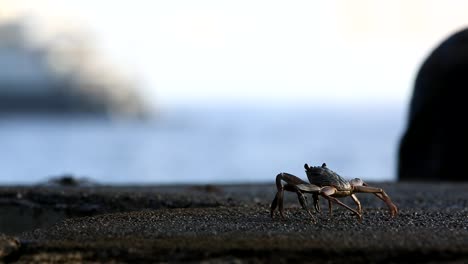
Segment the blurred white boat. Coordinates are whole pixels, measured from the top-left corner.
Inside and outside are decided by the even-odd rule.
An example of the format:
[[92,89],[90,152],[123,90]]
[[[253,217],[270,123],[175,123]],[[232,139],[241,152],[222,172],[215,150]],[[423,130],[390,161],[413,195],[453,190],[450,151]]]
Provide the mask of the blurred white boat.
[[57,113],[100,114],[116,116],[137,117],[144,116],[149,111],[135,83],[117,72],[114,68],[104,64],[97,57],[86,38],[82,35],[72,33],[59,35],[45,46],[38,45],[29,39],[25,25],[20,22],[12,22],[0,24],[0,113]]

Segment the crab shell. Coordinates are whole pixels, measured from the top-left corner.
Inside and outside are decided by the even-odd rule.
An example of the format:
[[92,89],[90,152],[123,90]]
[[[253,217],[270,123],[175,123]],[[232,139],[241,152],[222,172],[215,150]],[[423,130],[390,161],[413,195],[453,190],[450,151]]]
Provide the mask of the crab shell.
[[321,187],[326,186],[334,186],[337,190],[342,191],[351,190],[351,186],[350,182],[346,180],[339,175],[335,172],[326,167],[326,163],[323,163],[322,166],[310,167],[306,164],[304,165],[308,179],[310,183]]

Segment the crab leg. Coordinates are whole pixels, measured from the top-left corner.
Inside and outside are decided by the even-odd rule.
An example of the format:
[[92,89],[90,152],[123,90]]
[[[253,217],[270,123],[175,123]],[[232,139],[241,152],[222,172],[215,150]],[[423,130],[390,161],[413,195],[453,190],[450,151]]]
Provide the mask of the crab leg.
[[302,192],[308,193],[312,193],[312,195],[314,203],[314,207],[317,212],[321,212],[320,208],[318,196],[321,189],[322,188],[318,186],[313,184],[306,183],[302,183],[295,186],[297,188]]
[[[271,214],[272,219],[274,215],[274,211],[278,205],[279,196],[282,195],[282,191],[279,191],[278,191],[275,196],[274,200],[272,202],[270,210]],[[279,207],[282,208],[282,205]],[[281,211],[280,209],[280,213],[281,215]],[[279,198],[282,199],[282,198],[283,197]],[[281,194],[279,193],[281,192]]]
[[357,210],[361,215],[362,213],[362,209],[361,204],[356,195],[355,194],[351,194],[351,197],[356,204],[357,206]]
[[281,182],[281,181],[285,181],[287,183],[295,184],[306,183],[299,178],[293,175],[286,173],[281,173],[276,176],[276,180],[277,194],[276,194],[274,199],[272,202],[270,210],[271,216],[273,219],[274,212],[277,206],[279,210],[281,218],[285,219],[284,215],[283,210],[283,204],[284,188]]
[[[382,194],[380,193],[372,193],[380,199],[384,201],[384,198]],[[367,183],[363,182],[362,181],[362,185],[356,185],[359,186],[365,186],[370,187]]]
[[393,217],[398,213],[398,209],[395,204],[394,205],[390,198],[383,189],[374,187],[366,186],[354,186],[354,192],[367,193],[372,193],[376,195],[377,197],[385,202],[389,208],[392,217]]
[[298,199],[303,209],[307,211],[307,212],[314,222],[316,221],[315,217],[313,215],[307,205],[307,201],[306,196],[295,187],[291,185],[286,185],[285,188],[286,190],[286,187],[293,187],[290,189],[294,190],[295,188]]
[[[337,189],[333,187],[329,186],[326,187],[323,187],[320,192],[320,194],[330,202],[332,201],[342,206],[351,211],[358,216],[359,220],[362,221],[362,215],[358,212],[347,205],[343,203],[337,199],[331,196],[336,193]],[[329,207],[331,211],[331,204],[329,204],[330,207]]]
[[[299,202],[304,210],[306,210],[313,220],[315,221],[315,218],[310,211],[307,206],[307,202],[306,198],[299,188],[296,187],[296,185],[300,185],[309,184],[297,177],[293,175],[286,173],[279,173],[276,178],[277,193],[271,205],[271,216],[273,219],[274,211],[278,205],[279,213],[280,211],[280,216],[284,219],[283,201],[284,195],[284,190],[292,192],[296,192]],[[285,181],[287,184],[283,186],[281,181]]]
[[[298,190],[295,186],[288,184],[287,184],[283,186],[283,190],[294,192],[297,194],[299,202],[304,210],[306,210],[310,217],[315,221],[315,218],[309,209],[307,205],[307,200],[303,193]],[[284,192],[282,191],[278,191],[277,194],[274,199],[271,206],[271,217],[273,217],[274,211],[278,204],[280,214],[283,219],[285,218],[283,212],[283,200]]]
[[312,198],[313,196],[314,203],[314,207],[317,213],[318,211],[320,214],[321,210],[319,203],[318,193],[313,193]]

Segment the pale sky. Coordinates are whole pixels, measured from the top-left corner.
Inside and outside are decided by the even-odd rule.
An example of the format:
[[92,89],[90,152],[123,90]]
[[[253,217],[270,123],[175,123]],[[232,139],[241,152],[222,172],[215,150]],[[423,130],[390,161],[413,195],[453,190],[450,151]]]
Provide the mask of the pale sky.
[[464,1],[395,0],[390,2],[376,1],[257,1],[253,0],[219,1],[146,1],[0,0],[0,18],[22,15],[34,16],[38,34],[46,35],[60,29],[81,27],[91,32],[102,55],[139,80],[149,97],[159,105],[178,105],[188,103],[227,103],[241,101],[267,103],[306,103],[310,102],[337,103],[374,103],[407,104],[417,69],[432,48],[451,33],[468,25],[468,3]]

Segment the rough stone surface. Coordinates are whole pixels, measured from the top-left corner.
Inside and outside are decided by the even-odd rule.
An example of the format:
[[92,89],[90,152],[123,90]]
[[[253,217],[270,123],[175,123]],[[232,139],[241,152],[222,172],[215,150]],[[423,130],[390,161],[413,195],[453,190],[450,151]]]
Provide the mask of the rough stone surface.
[[[333,217],[329,217],[325,201],[321,200],[323,213],[317,214],[317,223],[312,223],[305,212],[301,209],[294,193],[286,193],[285,209],[288,220],[282,221],[276,214],[274,219],[269,218],[269,205],[275,194],[274,184],[263,185],[209,186],[117,187],[109,187],[91,190],[96,198],[125,193],[132,197],[140,197],[144,200],[156,195],[174,199],[174,205],[183,205],[175,200],[194,201],[203,197],[210,197],[217,202],[207,206],[172,206],[96,212],[87,216],[66,218],[41,228],[16,233],[21,243],[19,263],[40,262],[145,262],[266,263],[286,263],[290,262],[335,263],[345,261],[349,263],[400,262],[431,263],[466,263],[468,259],[468,202],[466,197],[467,183],[457,184],[445,183],[435,184],[413,183],[374,183],[385,189],[400,210],[398,217],[391,218],[384,203],[371,194],[358,194],[364,208],[364,217],[361,224],[349,211],[334,206]],[[91,191],[82,189],[68,192],[87,193]],[[36,191],[39,192],[56,192],[60,189]],[[344,198],[344,202],[352,205],[351,198]],[[56,200],[63,202],[58,194]]]
[[0,234],[0,261],[11,261],[17,259],[18,257],[20,247],[20,243],[18,239],[14,237],[3,235],[5,234]]

